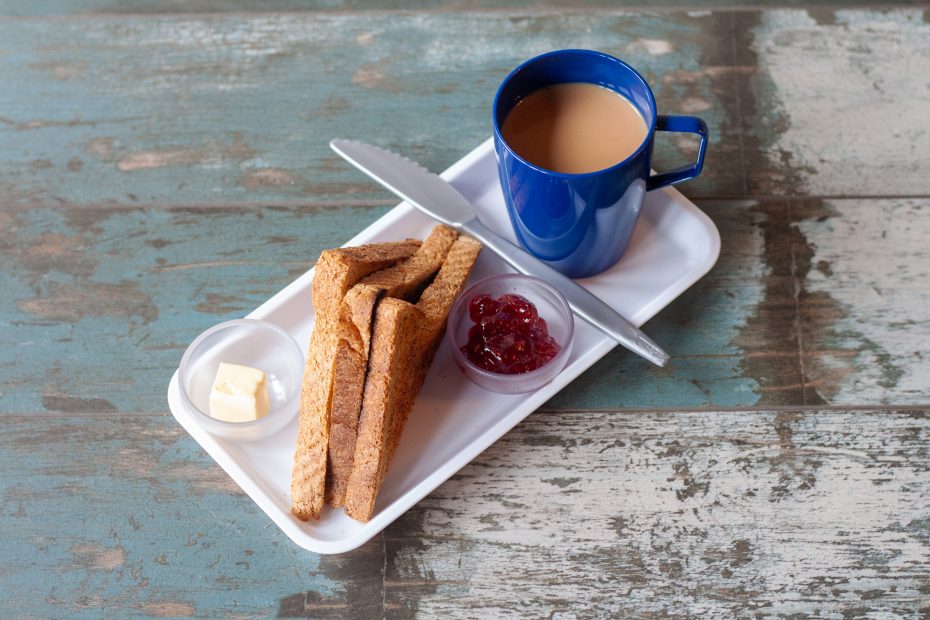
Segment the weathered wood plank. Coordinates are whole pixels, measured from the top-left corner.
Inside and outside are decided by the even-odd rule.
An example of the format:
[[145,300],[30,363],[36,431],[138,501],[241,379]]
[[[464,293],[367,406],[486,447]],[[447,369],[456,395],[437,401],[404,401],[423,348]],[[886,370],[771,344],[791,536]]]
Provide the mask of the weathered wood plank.
[[19,417],[8,419],[0,438],[0,558],[0,616],[7,618],[194,617],[258,618],[278,614],[295,617],[370,617],[380,612],[383,563],[382,542],[377,539],[346,556],[315,556],[293,545],[170,417],[152,415],[140,417],[111,416]]
[[915,617],[930,614],[930,479],[927,467],[930,421],[926,413],[902,412],[800,412],[714,413],[599,412],[534,414],[385,531],[388,562],[385,580],[388,615],[435,617],[857,617]]
[[[812,11],[566,14],[312,14],[73,19],[53,20],[0,20],[0,76],[18,87],[0,92],[0,188],[10,199],[29,204],[296,202],[387,198],[330,154],[325,143],[337,133],[367,138],[410,154],[434,169],[444,168],[489,134],[488,108],[497,82],[519,61],[541,51],[566,46],[590,47],[618,54],[642,70],[655,87],[662,111],[701,114],[710,124],[713,141],[704,176],[685,187],[693,196],[800,195],[928,195],[929,155],[921,114],[930,96],[926,79],[930,28],[921,9]],[[692,144],[685,139],[661,139],[656,167],[667,168],[690,156]],[[834,88],[814,88],[841,75],[845,78]],[[836,110],[838,92],[842,92],[843,110]]]
[[752,107],[746,117],[749,132],[760,142],[750,161],[749,192],[822,196],[893,195],[930,195],[930,143],[927,126],[930,84],[930,10],[907,11],[778,11],[739,16],[740,45],[759,69],[750,76],[752,100],[747,102]]
[[0,319],[7,328],[0,330],[0,409],[7,412],[40,411],[163,411],[166,387],[188,343],[203,329],[222,320],[243,316],[311,267],[322,249],[341,244],[386,210],[382,208],[317,209],[309,208],[203,209],[75,209],[61,208],[0,211],[0,252],[4,257],[0,270]]
[[[103,13],[115,14],[263,12],[404,10],[439,9],[449,11],[488,9],[517,9],[570,10],[626,7],[656,9],[667,8],[679,10],[747,6],[740,0],[662,0],[646,3],[641,0],[625,0],[619,3],[605,0],[575,0],[571,2],[560,0],[470,0],[466,3],[450,0],[225,0],[115,0],[33,0],[26,2],[3,0],[0,4],[0,15],[28,16],[82,15]],[[831,7],[839,4],[834,0],[767,0],[753,4],[756,8],[794,6],[818,6]],[[919,5],[921,0],[875,0],[869,5]]]
[[[672,366],[657,370],[622,350],[612,352],[548,404],[547,409],[681,408],[829,404],[922,404],[930,387],[930,376],[923,370],[927,338],[927,293],[921,286],[930,267],[916,232],[930,226],[927,201],[882,200],[878,201],[837,200],[816,202],[700,202],[722,231],[723,251],[715,270],[648,324],[647,330],[673,354]],[[1,412],[117,410],[124,412],[162,410],[166,384],[189,340],[213,323],[246,314],[309,267],[321,249],[341,243],[381,214],[385,207],[338,209],[294,208],[102,209],[62,208],[0,210],[0,291],[0,318],[8,328],[0,331],[0,408]]]
[[873,200],[802,202],[791,206],[799,282],[798,295],[805,378],[823,402],[926,402],[930,394],[928,362],[930,351],[930,254],[924,238],[930,212],[930,200],[889,200],[877,211]]
[[[23,204],[284,203],[388,198],[329,153],[325,143],[336,134],[361,136],[408,153],[435,169],[444,168],[489,135],[488,108],[497,83],[515,63],[540,51],[567,46],[591,47],[618,54],[642,70],[655,87],[662,111],[700,114],[708,120],[713,138],[704,177],[685,186],[692,196],[843,195],[930,195],[929,142],[923,139],[923,112],[930,97],[927,84],[930,32],[925,9],[811,11],[551,14],[541,13],[316,14],[119,17],[43,20],[0,20],[0,76],[15,86],[0,93],[0,187],[7,198]],[[664,169],[690,156],[692,145],[687,139],[661,138],[656,165]],[[819,89],[838,75],[843,83]],[[465,38],[469,46],[449,45]]]
[[0,441],[0,555],[0,616],[94,618],[115,615],[376,617],[542,615],[554,612],[589,618],[615,612],[638,616],[783,614],[862,615],[867,611],[914,616],[930,599],[930,453],[930,416],[925,412],[782,412],[629,413],[593,412],[536,413],[385,531],[386,564],[380,539],[347,556],[321,557],[297,549],[228,479],[169,416],[92,415],[8,417]]
[[662,343],[674,343],[675,354],[671,371],[637,366],[635,358],[615,350],[555,398],[549,406],[614,408],[624,406],[689,407],[685,400],[711,407],[744,403],[747,391],[756,395],[755,405],[814,404],[925,404],[930,387],[926,363],[930,350],[930,297],[924,284],[930,277],[930,260],[920,236],[929,224],[928,200],[832,200],[770,201],[736,206],[733,202],[705,206],[720,228],[724,248],[715,270],[648,325],[649,332]]
[[[0,91],[0,188],[10,199],[27,204],[166,203],[170,204],[283,203],[387,197],[332,153],[326,143],[337,134],[365,138],[401,151],[440,171],[490,135],[490,105],[498,83],[517,62],[543,51],[566,46],[591,47],[623,55],[656,81],[659,99],[669,113],[685,108],[703,113],[717,136],[723,119],[713,79],[701,75],[701,57],[710,54],[730,62],[730,41],[718,35],[718,21],[709,14],[642,15],[622,14],[516,16],[496,12],[472,14],[315,14],[125,18],[111,16],[74,20],[0,20],[0,75],[19,88]],[[685,158],[675,153],[692,145],[666,143],[664,166]],[[726,166],[709,166],[704,186],[715,187],[713,169],[725,174]],[[712,157],[725,162],[725,142],[712,150]]]
[[[219,321],[244,315],[308,268],[321,250],[343,242],[379,215],[384,209],[128,209],[45,208],[1,211],[5,226],[0,227],[0,287],[7,293],[0,300],[0,316],[11,329],[0,330],[0,412],[94,410],[147,411],[163,409],[167,383],[188,343],[202,330]],[[743,345],[738,337],[741,327],[764,297],[761,229],[766,215],[752,213],[750,204],[728,203],[706,205],[728,240],[716,271],[650,323],[649,330],[676,358],[670,369],[655,370],[622,351],[614,352],[549,405],[554,408],[749,406],[765,395],[758,386],[798,383],[797,355],[783,356],[773,365],[742,371],[740,364],[744,352],[762,350],[776,342],[790,348],[793,339],[777,332]],[[795,391],[774,389],[767,392],[777,403],[801,402]],[[787,375],[772,373],[788,364]]]

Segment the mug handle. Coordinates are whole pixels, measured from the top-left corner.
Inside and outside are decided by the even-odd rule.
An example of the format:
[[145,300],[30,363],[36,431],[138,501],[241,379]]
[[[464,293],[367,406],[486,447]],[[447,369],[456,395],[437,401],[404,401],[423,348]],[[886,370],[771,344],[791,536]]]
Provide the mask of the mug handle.
[[681,132],[694,133],[700,135],[700,144],[695,164],[680,167],[669,172],[651,175],[647,180],[646,190],[649,191],[671,185],[697,177],[702,171],[708,136],[707,124],[699,117],[672,115],[658,115],[656,119],[656,131]]

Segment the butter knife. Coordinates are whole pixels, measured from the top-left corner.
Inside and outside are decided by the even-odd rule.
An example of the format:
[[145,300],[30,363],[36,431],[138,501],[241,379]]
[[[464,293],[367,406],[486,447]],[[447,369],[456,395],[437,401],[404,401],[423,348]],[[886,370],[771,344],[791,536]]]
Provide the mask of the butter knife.
[[446,181],[411,160],[394,153],[359,141],[340,139],[330,141],[331,148],[350,163],[404,200],[430,217],[458,231],[474,237],[518,272],[543,279],[561,292],[576,315],[597,328],[624,347],[661,367],[668,363],[669,355],[646,335],[599,298],[573,280],[494,233],[480,222],[468,201]]

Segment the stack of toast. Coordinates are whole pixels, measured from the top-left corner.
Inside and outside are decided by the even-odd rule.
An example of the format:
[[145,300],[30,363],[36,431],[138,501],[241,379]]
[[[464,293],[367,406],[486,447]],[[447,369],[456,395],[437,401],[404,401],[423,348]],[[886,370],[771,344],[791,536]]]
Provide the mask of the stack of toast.
[[324,251],[318,261],[312,288],[312,300],[316,315],[302,387],[297,442],[291,487],[293,514],[303,520],[318,519],[324,506],[343,507],[351,518],[367,522],[373,514],[375,501],[406,421],[442,337],[451,306],[463,288],[482,245],[444,226],[436,226],[424,241],[403,241]]

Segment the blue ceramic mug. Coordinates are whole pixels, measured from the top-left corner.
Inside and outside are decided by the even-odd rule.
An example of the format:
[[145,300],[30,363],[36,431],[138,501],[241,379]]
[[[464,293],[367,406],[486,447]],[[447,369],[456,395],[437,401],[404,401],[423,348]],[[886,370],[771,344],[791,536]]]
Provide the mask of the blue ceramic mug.
[[[519,243],[528,251],[570,277],[586,277],[602,272],[617,262],[628,246],[647,192],[696,177],[702,170],[707,141],[707,126],[698,117],[657,115],[654,94],[641,75],[621,60],[597,51],[568,49],[550,52],[528,60],[511,72],[498,89],[493,106],[494,137],[500,179],[510,218]],[[540,88],[556,84],[577,82],[594,84],[611,89],[630,101],[646,121],[648,131],[645,140],[629,157],[606,169],[582,174],[557,173],[532,164],[515,152],[502,137],[501,128],[509,112],[524,98]],[[650,173],[655,131],[690,132],[701,136],[696,163],[661,174]]]

